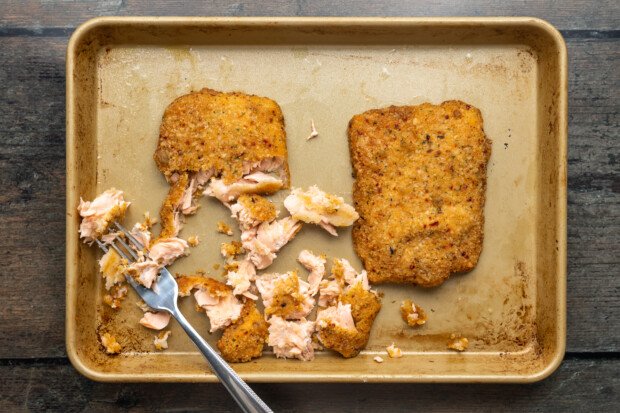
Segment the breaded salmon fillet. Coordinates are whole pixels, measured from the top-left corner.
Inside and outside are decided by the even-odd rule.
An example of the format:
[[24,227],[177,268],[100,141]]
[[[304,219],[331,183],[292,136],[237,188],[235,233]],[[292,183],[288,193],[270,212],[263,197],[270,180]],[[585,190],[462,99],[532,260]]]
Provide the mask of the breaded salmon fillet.
[[221,175],[226,185],[239,180],[256,164],[269,158],[279,158],[284,161],[282,168],[285,185],[288,185],[288,172],[286,140],[283,115],[277,102],[267,98],[237,92],[225,93],[205,88],[200,91],[181,96],[175,100],[167,107],[163,116],[158,144],[154,157],[157,166],[168,180],[176,173],[207,171],[214,168],[216,175]]
[[484,133],[482,116],[479,110],[461,101],[447,101],[439,105],[425,104],[371,110],[353,117],[349,124],[348,135],[355,180],[353,194],[356,209],[360,216],[353,229],[354,248],[364,264],[371,282],[411,283],[429,287],[439,285],[452,273],[472,270],[477,263],[482,248],[487,165],[491,151],[491,142]]
[[247,362],[262,355],[263,349],[268,337],[268,325],[263,316],[257,308],[253,300],[246,300],[240,316],[238,320],[226,328],[217,343],[217,346],[225,360],[229,362]]
[[193,214],[198,207],[197,200],[206,189],[208,194],[216,197],[224,202],[231,202],[243,193],[273,193],[280,189],[289,187],[289,171],[287,159],[286,136],[282,112],[278,104],[271,99],[237,92],[226,93],[205,89],[179,97],[166,108],[162,120],[157,148],[153,157],[157,166],[172,186],[161,210],[162,236],[176,236],[181,226],[182,215]]

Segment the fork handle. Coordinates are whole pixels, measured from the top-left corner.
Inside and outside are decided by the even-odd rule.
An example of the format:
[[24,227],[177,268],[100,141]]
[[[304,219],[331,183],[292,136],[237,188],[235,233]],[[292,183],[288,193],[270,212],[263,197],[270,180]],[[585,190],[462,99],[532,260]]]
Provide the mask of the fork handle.
[[249,413],[274,413],[254,392],[204,339],[200,335],[190,324],[178,309],[172,313],[172,315],[182,327],[204,356],[215,374],[244,412]]

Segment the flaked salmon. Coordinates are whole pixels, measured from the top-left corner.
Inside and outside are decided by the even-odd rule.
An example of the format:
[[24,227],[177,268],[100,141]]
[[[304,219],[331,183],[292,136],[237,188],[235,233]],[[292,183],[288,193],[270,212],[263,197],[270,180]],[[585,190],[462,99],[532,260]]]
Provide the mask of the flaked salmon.
[[276,253],[291,240],[292,240],[301,228],[301,224],[291,217],[287,217],[271,222],[264,222],[257,227],[242,232],[241,238],[243,246],[248,252],[248,257],[256,267],[258,269],[263,269],[269,266],[276,257]]
[[311,186],[306,192],[299,188],[294,188],[289,196],[284,199],[284,205],[294,219],[305,222],[319,225],[334,236],[338,235],[335,227],[343,227],[350,226],[360,217],[352,206],[345,203],[343,198],[335,195],[329,194],[321,190],[316,186]]
[[315,323],[304,319],[296,321],[287,321],[278,316],[272,316],[268,321],[269,325],[268,332],[269,332],[268,345],[273,347],[274,354],[279,358],[296,358],[304,361],[308,361],[314,359],[314,351],[312,343],[312,337],[315,327]]
[[309,286],[309,292],[311,296],[316,295],[319,290],[321,282],[326,272],[325,268],[326,260],[324,256],[319,256],[314,254],[308,250],[302,250],[299,254],[297,259],[310,273],[307,278]]
[[169,313],[164,311],[157,312],[153,312],[147,311],[140,320],[139,323],[145,327],[151,329],[157,330],[161,330],[167,327],[169,323],[171,317]]
[[102,236],[108,229],[112,221],[122,219],[130,203],[124,200],[124,195],[123,191],[112,188],[103,192],[92,201],[84,201],[81,197],[78,212],[82,218],[79,230],[80,236],[85,242],[92,243],[96,239]]

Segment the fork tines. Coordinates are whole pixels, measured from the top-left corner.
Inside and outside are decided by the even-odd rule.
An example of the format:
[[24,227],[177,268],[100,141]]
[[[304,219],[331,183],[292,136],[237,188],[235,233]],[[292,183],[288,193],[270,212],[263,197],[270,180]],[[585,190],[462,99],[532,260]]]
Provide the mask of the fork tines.
[[115,221],[114,224],[127,238],[135,248],[135,249],[129,245],[120,237],[116,237],[108,244],[96,239],[98,245],[105,253],[109,250],[108,245],[112,248],[123,258],[130,262],[141,260],[135,250],[141,251],[144,247],[136,238],[119,223]]

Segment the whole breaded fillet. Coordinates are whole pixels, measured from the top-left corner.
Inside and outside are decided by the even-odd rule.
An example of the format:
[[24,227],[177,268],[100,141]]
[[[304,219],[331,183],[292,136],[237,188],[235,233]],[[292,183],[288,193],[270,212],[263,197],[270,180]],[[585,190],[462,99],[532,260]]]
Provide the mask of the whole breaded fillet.
[[279,158],[283,161],[282,176],[286,188],[289,181],[287,158],[286,137],[282,112],[278,104],[270,99],[238,92],[224,93],[205,88],[200,91],[181,96],[175,100],[167,107],[163,116],[158,144],[154,157],[158,167],[168,180],[176,173],[207,171],[213,169],[228,184],[241,179],[253,165],[269,158]]
[[353,197],[360,216],[353,229],[354,248],[363,262],[371,282],[379,283],[384,282],[410,283],[428,287],[439,285],[452,273],[472,270],[477,263],[482,248],[487,165],[491,151],[491,142],[484,133],[482,116],[479,110],[461,101],[447,101],[439,105],[426,103],[416,106],[391,107],[373,110],[354,116],[349,123],[348,137],[355,178]]

